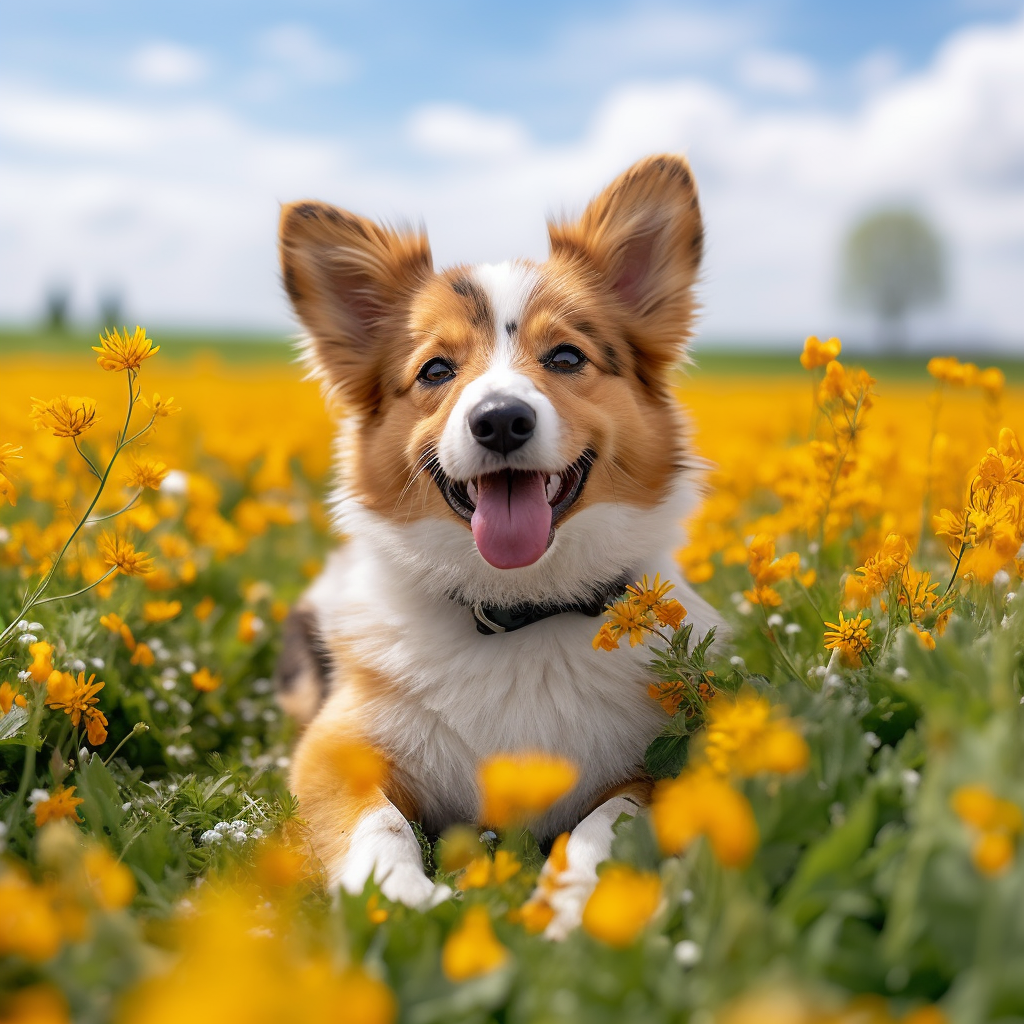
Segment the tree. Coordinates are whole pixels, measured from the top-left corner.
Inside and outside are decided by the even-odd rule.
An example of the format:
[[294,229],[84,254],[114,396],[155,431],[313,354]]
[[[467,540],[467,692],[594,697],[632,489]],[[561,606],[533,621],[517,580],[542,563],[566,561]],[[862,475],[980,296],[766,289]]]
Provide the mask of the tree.
[[868,309],[878,318],[883,346],[887,348],[903,348],[906,337],[906,317],[909,311],[939,302],[945,294],[945,255],[942,243],[936,232],[921,215],[911,210],[890,209],[877,211],[865,217],[853,227],[845,242],[843,275],[844,293],[853,305]]

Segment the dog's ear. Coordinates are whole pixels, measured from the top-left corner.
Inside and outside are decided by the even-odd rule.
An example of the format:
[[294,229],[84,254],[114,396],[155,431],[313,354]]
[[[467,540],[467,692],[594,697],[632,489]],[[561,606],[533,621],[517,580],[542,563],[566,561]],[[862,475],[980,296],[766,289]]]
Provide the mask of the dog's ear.
[[602,293],[613,295],[626,313],[626,336],[635,351],[642,373],[661,377],[666,369],[678,361],[691,331],[695,307],[692,291],[702,256],[703,229],[696,187],[687,161],[679,155],[661,155],[647,158],[633,165],[589,204],[579,221],[548,224],[552,258],[568,260],[588,273]]
[[285,205],[282,210],[279,237],[283,280],[290,299],[311,340],[310,356],[319,376],[355,411],[372,412],[379,404],[381,367],[391,345],[401,334],[413,293],[433,269],[428,241],[422,233],[397,232],[327,204],[305,201]]

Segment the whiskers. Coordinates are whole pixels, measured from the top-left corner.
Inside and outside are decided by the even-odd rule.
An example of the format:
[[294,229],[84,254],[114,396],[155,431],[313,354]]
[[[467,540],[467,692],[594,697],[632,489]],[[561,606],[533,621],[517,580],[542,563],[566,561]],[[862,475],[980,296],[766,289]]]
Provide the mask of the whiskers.
[[394,512],[398,511],[407,495],[420,476],[425,472],[429,472],[431,466],[438,458],[436,445],[431,444],[421,453],[413,467],[408,480],[402,490],[394,506]]

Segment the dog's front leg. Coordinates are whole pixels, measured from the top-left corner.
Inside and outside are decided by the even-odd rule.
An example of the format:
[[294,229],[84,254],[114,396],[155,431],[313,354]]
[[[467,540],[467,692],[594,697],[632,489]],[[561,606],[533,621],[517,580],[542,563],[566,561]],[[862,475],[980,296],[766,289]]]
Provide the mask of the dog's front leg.
[[335,761],[338,744],[353,737],[340,737],[329,718],[321,718],[310,726],[296,749],[291,776],[291,789],[299,799],[299,812],[309,826],[309,837],[313,850],[323,864],[330,888],[339,886],[354,894],[361,893],[371,876],[387,898],[411,906],[437,903],[451,894],[447,886],[433,884],[424,873],[420,848],[408,819],[389,797],[387,780],[382,788],[376,787],[357,795],[339,783]]
[[547,938],[561,940],[580,923],[584,908],[597,882],[597,866],[610,856],[613,837],[613,824],[624,814],[632,817],[649,802],[651,786],[644,782],[638,782],[619,789],[601,803],[573,829],[564,848],[552,854],[542,869],[534,899],[547,904],[554,913],[544,932]]

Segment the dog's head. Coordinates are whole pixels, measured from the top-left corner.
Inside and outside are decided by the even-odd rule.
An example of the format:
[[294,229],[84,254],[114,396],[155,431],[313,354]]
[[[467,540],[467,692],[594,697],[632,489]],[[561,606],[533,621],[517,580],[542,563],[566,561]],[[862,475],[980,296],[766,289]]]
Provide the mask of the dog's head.
[[434,271],[428,242],[423,234],[392,230],[325,204],[299,201],[283,208],[280,235],[284,284],[308,335],[308,356],[325,385],[339,396],[350,416],[346,490],[384,526],[418,568],[437,572],[440,584],[478,599],[537,599],[606,582],[631,569],[628,537],[608,537],[608,530],[644,530],[643,513],[664,506],[684,461],[682,420],[670,389],[672,373],[691,330],[694,310],[692,291],[702,252],[702,227],[696,189],[685,159],[658,155],[634,165],[595,199],[577,222],[550,224],[551,257],[541,265],[526,261]]

